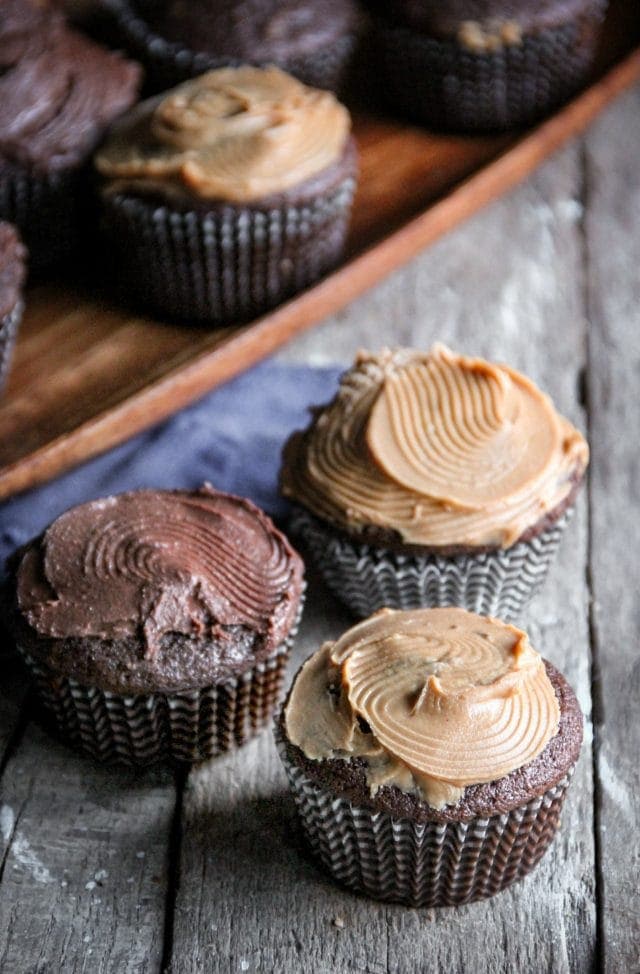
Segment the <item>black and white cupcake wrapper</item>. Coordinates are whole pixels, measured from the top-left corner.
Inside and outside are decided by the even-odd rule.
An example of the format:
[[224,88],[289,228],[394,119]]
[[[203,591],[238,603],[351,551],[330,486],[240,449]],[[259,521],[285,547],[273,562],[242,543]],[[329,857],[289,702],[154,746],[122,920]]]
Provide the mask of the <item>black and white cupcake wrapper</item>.
[[388,96],[394,109],[428,125],[467,132],[502,130],[531,124],[568,100],[586,82],[594,60],[602,20],[606,7],[606,0],[586,5],[584,13],[567,22],[524,35],[519,43],[507,44],[492,52],[477,52],[464,47],[454,39],[442,39],[425,35],[401,26],[381,23],[377,32],[377,39]]
[[572,772],[543,794],[507,813],[466,822],[422,823],[392,817],[389,813],[360,807],[321,788],[290,760],[280,740],[278,746],[296,803],[304,834],[312,850],[335,880],[351,889],[380,900],[427,908],[458,905],[493,896],[530,872],[548,848],[559,826],[561,809]]
[[[163,91],[209,70],[241,64],[240,60],[192,50],[180,43],[167,40],[153,31],[145,19],[145,5],[139,3],[135,5],[128,0],[102,0],[114,21],[118,40],[145,68],[145,89],[149,94]],[[317,88],[338,91],[344,87],[358,43],[358,33],[353,31],[335,40],[331,45],[277,62],[272,59],[261,60],[257,49],[255,58],[250,59],[251,63],[261,66],[274,63],[306,84]]]
[[518,543],[507,549],[476,554],[452,556],[406,554],[357,542],[339,534],[303,508],[295,507],[290,520],[290,533],[299,540],[329,588],[356,616],[363,618],[382,608],[407,609],[457,606],[479,614],[508,620],[517,618],[542,583],[559,545],[562,533],[571,515],[571,508],[549,528],[529,541]]
[[77,248],[83,224],[82,210],[85,206],[86,180],[83,170],[68,170],[40,175],[16,168],[0,175],[0,218],[16,225],[29,253],[29,273],[39,273],[64,262]]
[[24,306],[22,300],[19,300],[11,312],[0,320],[0,392],[4,388],[10,371],[13,354]]
[[61,737],[91,756],[106,763],[144,765],[165,760],[189,764],[202,762],[245,744],[269,723],[281,699],[290,651],[302,614],[304,599],[303,594],[295,623],[285,641],[268,657],[240,675],[218,684],[182,692],[123,695],[81,684],[72,678],[55,673],[45,664],[18,647],[33,678],[39,698]]
[[181,211],[123,194],[105,195],[102,226],[116,265],[118,285],[129,299],[159,315],[218,324],[256,317],[317,280],[336,265],[343,251],[356,181],[351,175],[332,190],[302,205],[288,205],[266,210],[255,207],[222,207],[211,212]]

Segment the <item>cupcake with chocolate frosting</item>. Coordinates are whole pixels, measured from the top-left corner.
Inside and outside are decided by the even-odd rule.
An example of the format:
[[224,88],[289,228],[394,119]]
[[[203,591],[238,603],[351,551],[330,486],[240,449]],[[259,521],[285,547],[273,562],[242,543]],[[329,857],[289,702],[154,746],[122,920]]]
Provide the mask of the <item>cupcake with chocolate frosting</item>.
[[301,539],[331,589],[360,617],[385,606],[408,608],[459,605],[473,611],[510,618],[518,614],[545,577],[588,462],[588,447],[583,437],[530,380],[509,367],[457,355],[437,344],[428,354],[410,349],[386,350],[378,355],[362,353],[344,377],[334,401],[317,410],[309,428],[292,436],[285,448],[281,480],[282,492],[295,504],[291,528]]
[[385,88],[394,109],[431,126],[470,132],[498,130],[528,125],[563,104],[585,84],[593,66],[607,0],[447,0],[393,0],[389,3],[372,0],[371,5],[377,16],[376,36]]
[[157,314],[218,323],[257,315],[312,283],[337,263],[343,249],[356,179],[356,160],[349,113],[330,93],[308,88],[278,69],[245,67],[214,70],[140,105],[117,125],[95,160],[103,182],[104,231],[117,261],[118,279],[128,294]]
[[198,762],[242,744],[268,722],[277,703],[303,594],[303,566],[299,557],[265,514],[250,502],[206,487],[191,492],[142,490],[90,502],[68,510],[16,556],[11,570],[16,582],[12,623],[18,647],[34,676],[41,699],[65,737],[99,759],[139,764],[167,757],[183,762]]
[[10,369],[13,351],[23,310],[22,288],[26,273],[26,251],[15,228],[11,225],[0,221],[0,391],[4,386]]
[[546,851],[558,827],[561,808],[582,741],[582,717],[575,695],[563,676],[531,647],[526,634],[513,626],[453,608],[401,612],[382,610],[313,654],[296,676],[277,727],[278,745],[296,801],[306,837],[316,855],[337,880],[372,897],[418,907],[458,905],[495,894],[531,871]]
[[357,0],[244,0],[151,0],[104,0],[114,16],[124,46],[145,65],[150,90],[162,90],[212,69],[229,65],[248,64],[259,66],[276,65],[310,86],[339,91],[347,77],[362,29],[362,15]]
[[51,7],[26,0],[4,0],[0,8],[0,217],[17,225],[29,249],[31,269],[43,269],[65,258],[76,245],[87,203],[84,180],[86,165],[109,124],[135,101],[140,78],[140,66],[102,48],[67,26],[61,14]]

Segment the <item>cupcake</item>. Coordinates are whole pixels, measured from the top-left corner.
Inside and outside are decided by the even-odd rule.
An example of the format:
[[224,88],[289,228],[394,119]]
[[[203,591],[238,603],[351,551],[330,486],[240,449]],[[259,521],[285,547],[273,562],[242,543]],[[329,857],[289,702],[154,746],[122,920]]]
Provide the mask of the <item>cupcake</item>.
[[531,124],[569,99],[588,80],[600,34],[600,28],[607,0],[449,0],[395,0],[391,3],[372,4],[377,10],[377,40],[386,92],[394,109],[430,126],[467,132],[499,130]]
[[588,447],[582,436],[531,381],[511,368],[455,354],[438,344],[428,353],[407,349],[360,355],[343,378],[335,400],[316,412],[309,428],[292,436],[285,447],[281,480],[282,492],[295,503],[290,530],[298,536],[330,588],[361,618],[385,606],[402,609],[455,605],[483,614],[514,618],[541,584],[557,546],[588,462]]
[[103,230],[116,263],[116,277],[125,294],[157,315],[218,323],[256,316],[313,282],[336,264],[343,250],[356,180],[356,158],[348,111],[329,93],[311,89],[276,68],[243,67],[214,70],[142,104],[117,124],[95,159],[102,180]]
[[304,568],[299,557],[265,514],[249,502],[205,486],[193,492],[143,490],[101,499],[72,508],[14,557],[11,573],[16,589],[11,622],[18,648],[34,676],[40,700],[66,739],[100,760],[142,765],[165,757],[188,763],[202,761],[244,743],[271,719],[281,689],[292,636],[301,610]]
[[26,251],[15,228],[11,225],[0,221],[0,390],[4,387],[10,368],[13,351],[23,310],[22,287],[24,282]]
[[377,899],[396,901],[412,907],[453,906],[494,895],[531,871],[547,849],[558,827],[561,808],[582,741],[582,717],[575,695],[563,676],[532,648],[525,633],[502,622],[452,608],[402,612],[382,610],[317,651],[298,672],[277,727],[278,745],[295,798],[304,832],[312,850],[337,881]]
[[48,6],[23,0],[4,0],[0,8],[0,217],[17,225],[30,252],[30,269],[41,270],[60,261],[74,249],[88,204],[84,194],[84,176],[87,163],[109,123],[135,101],[140,75],[139,67],[102,48],[67,27],[60,13]]
[[355,53],[362,23],[362,15],[356,0],[264,0],[163,0],[159,3],[142,0],[106,0],[106,6],[113,14],[124,45],[145,65],[149,87],[157,92],[215,68],[243,63],[263,66],[274,64],[311,86],[338,91],[343,85]]

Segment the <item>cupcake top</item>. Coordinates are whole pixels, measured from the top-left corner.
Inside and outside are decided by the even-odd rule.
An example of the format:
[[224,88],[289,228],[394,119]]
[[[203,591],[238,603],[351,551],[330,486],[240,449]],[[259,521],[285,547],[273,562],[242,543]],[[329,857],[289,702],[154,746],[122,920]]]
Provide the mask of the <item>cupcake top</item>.
[[24,550],[16,572],[17,617],[20,624],[19,638],[27,652],[46,661],[51,668],[84,683],[119,692],[171,691],[218,682],[266,657],[285,640],[296,618],[302,590],[303,563],[269,518],[250,502],[206,487],[192,492],[142,490],[85,503],[66,512]]
[[359,10],[354,0],[243,0],[198,0],[169,0],[169,2],[157,4],[149,11],[148,22],[159,36],[182,45],[193,51],[208,53],[218,57],[256,63],[285,62],[292,56],[298,57],[318,50],[355,29],[359,22]]
[[[535,762],[559,731],[561,712],[558,697],[542,658],[531,646],[526,634],[513,626],[455,608],[403,611],[384,609],[347,631],[339,640],[325,644],[299,671],[286,704],[283,721],[286,737],[311,762],[356,760],[363,769],[371,796],[385,786],[414,796],[437,809],[460,802],[467,788],[499,780]],[[547,775],[559,779],[578,755],[581,732],[562,758],[544,765]],[[545,788],[556,783],[546,779]]]
[[588,446],[579,432],[554,409],[552,402],[531,381],[511,368],[454,354],[440,344],[427,353],[409,349],[384,350],[378,355],[362,353],[342,380],[338,394],[329,405],[317,411],[309,430],[295,434],[286,445],[282,475],[282,492],[327,521],[354,535],[434,549],[507,547],[540,528],[570,502],[588,461]]
[[147,100],[117,124],[95,159],[99,172],[111,181],[107,189],[113,193],[125,188],[140,192],[159,192],[168,197],[195,197],[233,202],[252,201],[284,192],[318,175],[340,160],[350,137],[350,115],[331,93],[310,88],[276,68],[241,67],[213,70],[158,97]]
[[84,160],[93,150],[107,125],[135,101],[140,79],[140,69],[138,65],[104,49],[68,27],[60,14],[51,8],[24,0],[3,0],[0,9],[0,165],[18,164],[39,171],[50,171],[70,167]]
[[0,322],[13,311],[19,299],[26,274],[25,262],[26,258],[26,248],[22,245],[17,231],[12,224],[0,221]]

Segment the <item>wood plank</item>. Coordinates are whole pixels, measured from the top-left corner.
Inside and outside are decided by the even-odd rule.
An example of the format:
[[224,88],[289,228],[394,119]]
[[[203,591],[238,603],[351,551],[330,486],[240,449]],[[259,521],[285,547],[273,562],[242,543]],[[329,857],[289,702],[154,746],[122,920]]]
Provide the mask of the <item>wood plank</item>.
[[[476,970],[479,958],[491,959],[491,971],[585,971],[591,968],[595,952],[595,907],[590,728],[587,721],[587,741],[567,803],[561,835],[537,872],[523,883],[486,903],[428,913],[374,903],[335,887],[309,859],[299,844],[292,806],[269,734],[240,753],[191,773],[185,797],[182,829],[180,878],[173,935],[172,974],[211,969],[223,971],[333,972],[356,971]],[[576,199],[580,184],[579,152],[574,147],[548,165],[522,189],[477,218],[335,318],[290,346],[282,357],[297,359],[336,357],[347,363],[357,345],[408,342],[424,346],[437,337],[465,350],[506,360],[531,374],[578,424],[583,420],[578,379],[585,360],[585,321],[582,307],[580,209]],[[586,567],[586,504],[583,496],[551,576],[525,619],[535,645],[559,665],[575,686],[588,719],[590,708]],[[345,629],[349,619],[317,582],[310,581],[308,607],[295,651],[296,662]]]
[[[371,117],[356,118],[356,135],[361,145],[362,173],[347,261],[316,286],[248,326],[214,334],[133,318],[128,312],[79,293],[70,295],[80,338],[76,351],[64,360],[60,347],[49,362],[46,351],[58,348],[54,340],[43,340],[42,357],[36,360],[18,343],[15,370],[0,408],[0,498],[44,480],[150,426],[268,354],[300,332],[339,309],[446,232],[526,177],[542,160],[586,126],[609,101],[640,77],[640,48],[553,117],[512,143],[513,136],[474,138],[441,136],[397,122]],[[42,291],[29,300],[26,331],[32,343],[36,326],[57,328],[55,295]],[[639,24],[612,33],[607,54],[629,50],[638,39]],[[612,7],[612,26],[633,13],[631,0],[619,0]],[[93,351],[86,350],[86,325],[103,335]],[[24,386],[38,375],[47,377],[34,395]],[[111,333],[97,320],[106,314],[113,327]]]
[[171,774],[165,770],[144,773],[100,767],[53,740],[35,724],[30,724],[4,772],[0,810],[0,969],[5,974],[32,972],[135,972],[139,974],[161,970],[170,835],[176,794]]
[[640,787],[638,703],[640,699],[640,668],[637,644],[640,621],[638,609],[638,554],[640,550],[638,435],[640,428],[640,235],[637,215],[640,210],[640,174],[636,163],[640,133],[640,90],[636,89],[603,119],[586,142],[586,174],[588,206],[585,225],[588,266],[588,289],[590,322],[588,392],[592,449],[591,486],[592,505],[590,559],[593,604],[592,619],[595,654],[594,681],[599,705],[595,758],[600,787],[597,797],[596,816],[601,857],[601,931],[605,972],[640,971],[640,855],[638,799]]

